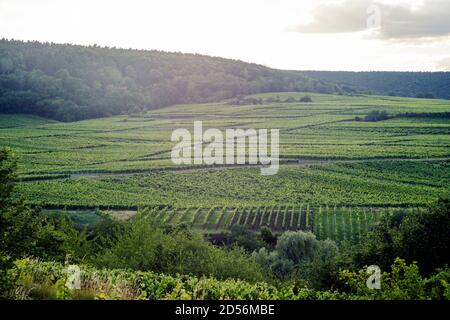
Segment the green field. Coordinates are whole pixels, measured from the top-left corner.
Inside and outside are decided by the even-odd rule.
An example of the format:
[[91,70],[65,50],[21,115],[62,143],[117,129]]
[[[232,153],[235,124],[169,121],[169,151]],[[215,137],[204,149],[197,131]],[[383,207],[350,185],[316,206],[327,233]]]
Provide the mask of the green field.
[[[392,115],[409,112],[450,112],[450,101],[376,96],[349,96],[310,94],[314,103],[292,103],[282,102],[259,105],[231,105],[227,102],[197,105],[181,105],[168,107],[133,116],[122,116],[68,123],[62,123],[25,115],[0,115],[0,146],[10,146],[19,156],[19,184],[16,192],[25,196],[29,203],[49,208],[95,209],[100,208],[135,210],[140,207],[178,208],[174,210],[161,211],[162,220],[168,222],[181,222],[210,229],[223,229],[233,218],[235,207],[240,215],[248,214],[250,218],[238,221],[251,225],[263,223],[250,215],[275,214],[274,208],[283,208],[287,221],[278,219],[272,227],[276,230],[293,229],[300,224],[305,208],[333,207],[364,208],[422,207],[450,189],[450,119],[440,118],[398,118],[377,122],[354,122],[356,116],[365,117],[371,110],[386,111]],[[170,141],[172,130],[185,127],[191,131],[195,120],[202,120],[204,128],[280,128],[280,171],[275,176],[262,176],[258,167],[235,167],[175,166],[170,159],[170,150],[176,144]],[[269,93],[253,96],[261,99],[274,98],[301,97],[305,93]],[[317,212],[317,233],[324,232],[324,223]],[[349,222],[339,220],[335,223],[349,227]]]

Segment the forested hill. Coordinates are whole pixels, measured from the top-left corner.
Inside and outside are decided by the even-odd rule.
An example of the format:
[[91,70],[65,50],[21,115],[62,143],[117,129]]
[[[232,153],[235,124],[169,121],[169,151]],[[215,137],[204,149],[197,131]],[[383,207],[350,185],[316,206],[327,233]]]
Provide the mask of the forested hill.
[[0,41],[0,113],[29,113],[64,121],[70,121],[121,114],[136,113],[148,109],[179,103],[195,103],[225,99],[240,95],[265,92],[304,91],[331,93],[342,91],[338,85],[330,85],[320,80],[313,80],[298,72],[274,70],[263,66],[239,61],[191,54],[171,53],[156,51],[128,50],[93,46],[87,47],[81,46],[7,40]]
[[17,41],[2,39],[0,43],[0,113],[28,113],[63,121],[70,121],[122,114],[138,113],[145,110],[180,103],[197,103],[227,99],[241,95],[268,92],[304,91],[324,93],[349,93],[362,91],[377,94],[450,99],[450,73],[343,72],[293,71],[285,71],[272,69],[259,65],[240,61],[200,55],[126,49],[105,48],[96,46],[87,47],[75,45]]
[[320,80],[339,84],[345,88],[346,86],[371,93],[386,95],[411,97],[426,98],[437,98],[450,99],[450,72],[339,72],[317,71],[307,71],[303,73],[305,76]]

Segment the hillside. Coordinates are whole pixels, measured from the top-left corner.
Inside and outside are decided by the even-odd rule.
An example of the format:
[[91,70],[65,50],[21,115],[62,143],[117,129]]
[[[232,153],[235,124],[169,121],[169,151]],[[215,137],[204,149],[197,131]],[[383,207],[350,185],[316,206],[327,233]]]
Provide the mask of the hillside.
[[313,78],[317,80],[339,84],[344,87],[348,86],[355,89],[378,94],[396,96],[427,98],[435,98],[450,99],[450,72],[338,72],[316,71],[302,72],[305,76]]
[[[138,115],[124,115],[64,123],[29,115],[0,115],[0,145],[7,148],[0,148],[0,195],[0,281],[0,295],[9,299],[395,299],[448,299],[449,261],[448,257],[450,202],[447,196],[450,178],[450,124],[448,114],[450,101],[362,95],[354,96],[321,94],[294,92],[276,92],[211,103],[175,105],[147,111]],[[259,164],[205,166],[201,164],[176,165],[171,161],[172,131],[177,128],[192,129],[195,120],[202,120],[204,129],[209,128],[280,128],[280,165],[278,175],[262,176]],[[383,270],[382,290],[367,289],[367,266],[374,262]],[[380,121],[361,120],[374,112],[385,113],[390,116]],[[75,282],[79,274],[79,288],[67,285]],[[240,104],[257,100],[258,104]]]
[[[25,195],[30,203],[54,207],[135,209],[140,206],[152,206],[178,208],[169,212],[185,214],[186,219],[196,216],[194,211],[185,212],[187,207],[204,209],[200,214],[201,222],[214,207],[257,209],[263,207],[295,206],[295,212],[301,212],[309,205],[315,209],[328,206],[351,207],[359,206],[390,207],[423,206],[448,190],[449,168],[450,122],[445,118],[405,118],[397,117],[377,122],[355,121],[355,117],[362,117],[376,110],[385,111],[390,115],[428,112],[436,114],[450,111],[450,101],[434,99],[430,100],[379,96],[361,96],[355,97],[319,94],[310,94],[312,103],[297,102],[305,93],[266,93],[250,97],[263,101],[263,105],[232,105],[228,102],[199,104],[177,105],[157,109],[138,116],[119,116],[68,123],[61,123],[14,115],[0,115],[0,145],[11,147],[21,158],[18,190]],[[259,167],[233,166],[208,170],[201,166],[180,167],[171,161],[171,151],[175,144],[171,139],[173,129],[180,128],[191,130],[195,120],[202,120],[204,128],[280,128],[280,173],[272,177],[261,176]],[[221,210],[211,211],[213,219]],[[286,103],[291,98],[296,102]],[[235,211],[226,209],[227,214]]]
[[0,113],[28,113],[62,121],[70,121],[133,113],[179,103],[196,103],[221,100],[247,94],[278,91],[304,91],[332,93],[340,90],[338,86],[327,84],[319,80],[313,80],[297,72],[275,70],[259,65],[233,60],[198,55],[152,51],[128,50],[93,46],[89,47],[48,43],[12,41],[2,39],[0,43]]
[[72,121],[124,114],[132,114],[169,105],[184,103],[200,103],[223,100],[243,95],[270,92],[285,92],[304,91],[322,93],[338,93],[343,94],[361,92],[411,97],[445,98],[450,100],[450,73],[376,72],[361,72],[283,71],[240,61],[200,55],[126,49],[106,48],[95,46],[86,47],[76,45],[17,41],[3,39],[0,43],[0,113],[19,113],[32,114],[61,121]]

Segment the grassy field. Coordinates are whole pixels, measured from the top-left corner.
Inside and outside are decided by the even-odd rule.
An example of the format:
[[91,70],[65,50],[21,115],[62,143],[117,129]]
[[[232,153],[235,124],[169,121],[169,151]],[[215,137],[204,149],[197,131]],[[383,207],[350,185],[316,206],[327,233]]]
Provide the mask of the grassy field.
[[[346,96],[310,94],[314,103],[275,103],[259,105],[230,105],[226,102],[200,105],[179,105],[151,111],[143,115],[114,117],[68,123],[62,123],[24,115],[0,115],[0,145],[12,147],[20,158],[18,194],[23,194],[30,203],[50,208],[65,207],[79,209],[107,208],[121,210],[150,206],[173,209],[160,212],[165,222],[181,222],[210,229],[221,228],[233,219],[252,226],[256,223],[264,224],[261,219],[276,219],[272,226],[275,230],[294,229],[302,224],[306,229],[306,207],[315,208],[316,233],[325,232],[327,222],[323,222],[318,208],[335,207],[367,208],[394,207],[422,207],[450,189],[450,120],[434,118],[398,118],[377,122],[354,122],[356,116],[363,117],[373,110],[386,111],[392,115],[408,112],[450,112],[450,101],[376,96]],[[195,120],[202,120],[204,128],[280,128],[280,172],[274,176],[261,176],[257,167],[233,167],[175,166],[170,159],[170,150],[176,144],[170,141],[172,131],[177,128],[186,128],[192,131]],[[301,97],[305,93],[269,93],[255,96],[262,99],[273,98]],[[332,218],[333,223],[350,227],[352,222]],[[280,219],[276,208],[282,208]],[[233,217],[237,210],[240,218]],[[245,213],[250,218],[241,218]]]

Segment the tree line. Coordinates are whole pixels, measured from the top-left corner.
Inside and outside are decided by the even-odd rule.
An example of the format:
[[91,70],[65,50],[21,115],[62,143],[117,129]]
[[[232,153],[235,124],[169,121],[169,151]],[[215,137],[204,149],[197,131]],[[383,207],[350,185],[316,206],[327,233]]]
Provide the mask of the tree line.
[[305,71],[303,75],[319,80],[334,83],[338,83],[344,89],[355,89],[371,93],[393,96],[399,96],[429,99],[435,98],[450,99],[450,72],[340,72],[318,71]]
[[321,80],[312,79],[297,72],[276,70],[259,65],[239,61],[200,55],[102,47],[20,41],[1,39],[0,44],[0,113],[26,113],[63,121],[72,121],[123,114],[135,114],[146,110],[179,103],[199,103],[227,99],[244,95],[266,92],[280,92],[305,91],[327,93],[341,93],[345,91],[337,85],[333,85]]

